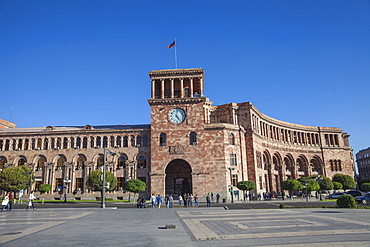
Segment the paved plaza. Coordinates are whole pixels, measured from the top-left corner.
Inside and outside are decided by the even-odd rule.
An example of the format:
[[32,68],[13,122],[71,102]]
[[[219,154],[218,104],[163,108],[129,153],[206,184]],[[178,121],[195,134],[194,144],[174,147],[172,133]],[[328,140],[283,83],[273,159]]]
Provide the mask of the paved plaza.
[[[254,209],[226,210],[221,207],[201,208],[184,208],[138,209],[132,208],[118,209],[111,206],[105,209],[95,208],[43,208],[32,211],[21,209],[0,213],[0,246],[36,246],[40,247],[47,246],[299,246],[370,246],[370,211],[357,209],[314,208],[310,209]],[[174,224],[176,229],[165,229],[167,224]]]

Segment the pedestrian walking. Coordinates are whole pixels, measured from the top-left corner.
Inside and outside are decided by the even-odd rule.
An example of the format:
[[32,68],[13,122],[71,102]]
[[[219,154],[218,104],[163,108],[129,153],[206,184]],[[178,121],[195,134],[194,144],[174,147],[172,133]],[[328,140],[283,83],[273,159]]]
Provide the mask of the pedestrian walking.
[[150,201],[153,209],[155,207],[156,199],[155,195],[153,193],[150,199]]
[[34,202],[33,202],[36,198],[33,193],[34,193],[32,190],[31,192],[28,199],[28,203],[26,209],[28,212],[29,208],[33,207],[32,208],[33,210],[37,210],[36,209],[34,206]]
[[200,206],[199,205],[199,200],[198,202],[199,198],[197,194],[194,196],[194,202],[196,207]]
[[211,205],[211,199],[209,195],[209,193],[206,197],[206,201],[207,207],[210,207]]
[[220,196],[218,192],[216,195],[216,203],[219,203]]
[[9,196],[7,195],[5,195],[2,200],[1,206],[2,204],[1,212],[2,212],[6,209],[8,212],[9,210]]
[[188,202],[188,198],[186,194],[185,193],[183,197],[184,207],[187,208],[188,204],[187,204]]
[[193,205],[193,198],[192,194],[189,194],[188,197],[188,203],[189,207],[192,207]]
[[178,202],[180,207],[181,206],[183,202],[183,197],[182,199],[181,193],[178,197]]
[[166,208],[169,208],[169,195],[166,195],[165,198],[165,202]]
[[13,200],[13,196],[12,193],[10,193],[8,194],[9,200],[9,211],[13,210],[12,209]]
[[168,201],[169,199],[169,208],[173,208],[173,197],[174,196],[170,195]]
[[156,198],[156,202],[158,207],[158,209],[160,209],[162,201],[163,201],[160,195],[159,194]]

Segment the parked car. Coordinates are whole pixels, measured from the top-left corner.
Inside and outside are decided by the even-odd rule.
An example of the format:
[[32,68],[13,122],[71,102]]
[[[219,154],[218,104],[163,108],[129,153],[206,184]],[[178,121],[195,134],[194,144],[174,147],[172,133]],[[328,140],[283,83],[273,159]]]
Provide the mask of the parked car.
[[352,191],[348,191],[345,193],[352,195],[354,197],[363,196],[364,194],[364,193],[358,190],[350,190]]
[[357,197],[355,197],[355,201],[358,203],[365,204],[363,205],[370,203],[370,193],[366,193],[365,195]]
[[327,196],[326,199],[338,199],[340,196],[345,195],[351,195],[343,192],[338,192]]

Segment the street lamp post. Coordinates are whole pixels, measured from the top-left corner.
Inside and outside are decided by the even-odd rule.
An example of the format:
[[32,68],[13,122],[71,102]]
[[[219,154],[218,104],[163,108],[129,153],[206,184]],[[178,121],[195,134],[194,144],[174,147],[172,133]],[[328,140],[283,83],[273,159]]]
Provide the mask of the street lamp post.
[[120,153],[119,152],[115,152],[111,151],[106,148],[104,148],[103,165],[102,175],[101,179],[102,181],[102,188],[101,195],[102,193],[101,204],[101,208],[105,208],[105,196],[106,184],[105,180],[106,176],[106,168],[107,152],[111,155],[113,156],[116,155],[120,155]]
[[65,196],[64,200],[65,199],[64,201],[66,204],[67,200],[67,189],[69,189],[69,184],[71,183],[71,179],[70,181],[69,177],[65,177],[67,178],[62,181],[66,184],[65,189]]
[[317,181],[322,181],[323,179],[324,178],[320,175],[318,175],[315,179],[319,184],[320,187],[319,192],[319,196],[321,202],[322,200],[322,192],[320,183]]

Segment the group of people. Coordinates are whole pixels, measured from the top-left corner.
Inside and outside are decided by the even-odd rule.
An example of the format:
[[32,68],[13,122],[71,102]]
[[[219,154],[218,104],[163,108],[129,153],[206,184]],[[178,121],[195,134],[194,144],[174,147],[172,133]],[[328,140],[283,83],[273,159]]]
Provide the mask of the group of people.
[[[1,204],[2,205],[1,210],[1,212],[5,211],[5,210],[9,212],[10,211],[12,210],[13,198],[12,193],[8,193],[3,196]],[[33,210],[37,210],[36,209],[34,206],[34,201],[36,198],[33,191],[32,190],[29,196],[26,208],[27,212],[31,207]]]
[[[185,193],[183,194],[179,194],[177,197],[179,207],[180,206],[184,206],[185,208],[194,206],[197,207],[199,206],[199,197],[196,193],[195,195],[189,193]],[[165,203],[166,208],[172,208],[174,204],[174,197],[171,195],[166,195],[163,200],[163,198],[159,195],[155,196],[155,194],[152,194],[149,201],[153,209],[157,206],[157,208],[161,208],[161,204]],[[144,198],[143,197],[139,197],[137,201],[137,206],[138,208],[142,208],[146,207],[145,203],[146,203]],[[206,199],[207,207],[210,207],[212,202],[214,202],[213,195],[213,193],[207,195],[205,199]],[[218,203],[220,197],[218,193],[216,196]]]

